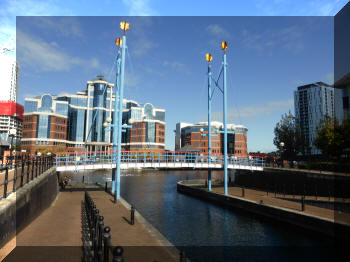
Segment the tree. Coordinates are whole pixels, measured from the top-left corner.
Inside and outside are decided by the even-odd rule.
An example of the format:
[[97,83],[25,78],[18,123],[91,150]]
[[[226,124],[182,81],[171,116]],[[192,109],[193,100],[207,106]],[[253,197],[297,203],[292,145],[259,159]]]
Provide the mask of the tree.
[[337,158],[346,153],[350,148],[350,120],[344,120],[340,125],[336,119],[327,118],[322,122],[321,122],[317,129],[316,138],[314,142],[315,146],[321,150],[323,155],[329,158]]
[[[289,112],[288,114],[284,114],[281,119],[276,125],[274,131],[275,137],[273,141],[274,144],[279,150],[283,159],[290,160],[294,160],[299,152],[303,152],[303,150],[305,143],[301,136],[299,128],[297,127],[296,118]],[[281,146],[281,142],[283,142],[284,146]]]

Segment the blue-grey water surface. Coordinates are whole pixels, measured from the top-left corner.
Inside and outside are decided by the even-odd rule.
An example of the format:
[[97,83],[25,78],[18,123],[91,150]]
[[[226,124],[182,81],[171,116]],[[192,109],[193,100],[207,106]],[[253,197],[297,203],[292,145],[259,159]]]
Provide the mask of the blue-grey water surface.
[[[293,261],[316,260],[325,262],[330,255],[327,251],[332,243],[330,239],[287,224],[281,224],[237,210],[230,210],[202,200],[176,192],[176,183],[181,180],[204,178],[208,174],[204,171],[160,171],[156,171],[135,172],[124,171],[121,180],[121,195],[128,202],[135,205],[137,210],[172,243],[185,251],[187,256],[193,261],[280,261],[284,260]],[[92,183],[110,181],[111,173],[107,171],[101,171],[92,173],[81,172],[78,176],[85,175],[85,180]],[[212,176],[221,176],[220,171]]]

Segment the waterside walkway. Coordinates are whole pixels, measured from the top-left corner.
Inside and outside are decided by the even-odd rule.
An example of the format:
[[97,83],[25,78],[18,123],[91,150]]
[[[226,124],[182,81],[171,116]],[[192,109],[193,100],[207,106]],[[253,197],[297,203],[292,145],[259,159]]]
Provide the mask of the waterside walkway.
[[[249,189],[231,185],[228,189],[228,195],[224,195],[224,188],[220,186],[213,187],[211,192],[204,186],[205,180],[188,180],[178,182],[177,186],[177,190],[182,193],[203,199],[233,209],[242,210],[274,220],[289,223],[309,230],[318,232],[333,237],[350,240],[350,214],[345,212],[337,211],[328,208],[324,208],[308,204],[308,201],[316,200],[316,196],[305,196],[304,208],[302,204],[301,196],[286,195],[263,191],[253,189]],[[317,201],[322,202],[330,202],[335,201],[350,205],[350,199],[329,199],[326,197],[317,197]]]
[[[60,192],[54,203],[13,239],[5,248],[8,252],[15,246],[17,247],[6,257],[4,261],[82,261],[83,252],[82,243],[82,202],[84,198],[84,191],[67,192]],[[127,202],[123,200],[114,205],[113,197],[105,192],[101,191],[90,191],[89,193],[100,213],[104,218],[104,225],[111,227],[111,236],[112,244],[124,247],[124,257],[125,261],[174,261],[178,261],[179,254],[175,248],[136,211],[134,226],[129,224],[130,216],[129,206]]]

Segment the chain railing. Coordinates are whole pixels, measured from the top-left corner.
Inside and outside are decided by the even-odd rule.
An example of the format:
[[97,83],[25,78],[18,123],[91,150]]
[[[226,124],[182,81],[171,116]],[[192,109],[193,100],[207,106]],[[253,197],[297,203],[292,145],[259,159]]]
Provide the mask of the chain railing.
[[89,192],[85,192],[85,197],[83,206],[82,210],[83,214],[82,215],[84,246],[84,254],[85,258],[84,261],[95,262],[109,262],[110,253],[112,253],[113,261],[120,262],[124,261],[123,256],[123,248],[120,246],[113,247],[111,242],[111,238],[110,227],[104,225],[104,217],[100,215],[99,211],[88,193]]
[[45,156],[30,158],[23,155],[15,157],[9,162],[7,164],[0,167],[0,199],[6,198],[10,193],[14,192],[40,175],[53,166],[54,162],[54,158],[51,156]]

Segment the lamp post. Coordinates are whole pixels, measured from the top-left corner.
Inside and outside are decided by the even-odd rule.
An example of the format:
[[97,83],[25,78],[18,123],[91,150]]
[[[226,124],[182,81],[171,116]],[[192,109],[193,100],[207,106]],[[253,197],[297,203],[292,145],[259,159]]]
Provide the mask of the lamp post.
[[[115,203],[119,198],[120,200],[120,177],[121,147],[122,125],[122,120],[123,100],[124,78],[125,64],[126,42],[126,33],[130,28],[130,24],[123,20],[120,24],[120,28],[122,29],[123,33],[122,41],[121,46],[121,56],[120,77],[119,100],[118,124],[118,128],[116,131],[116,125],[112,126],[114,127],[114,132],[118,131],[118,135],[117,140],[118,140],[117,149],[117,155],[116,168],[117,173],[115,190],[116,190],[115,195],[114,193],[115,199]],[[116,115],[116,110],[115,113]]]
[[284,147],[285,143],[284,142],[280,142],[280,144],[279,144],[281,148],[281,165],[283,169],[284,165],[283,162],[283,157],[282,156],[284,151]]
[[227,155],[227,89],[226,84],[227,86],[226,79],[226,72],[227,68],[226,55],[226,50],[228,47],[228,45],[226,41],[222,41],[224,42],[221,42],[221,47],[224,52],[223,59],[223,112],[224,132],[224,192],[226,196],[228,193],[228,186],[227,188],[228,180],[228,165],[227,160],[228,162]]
[[211,81],[212,75],[211,70],[211,66],[212,56],[209,52],[207,55],[206,53],[206,60],[208,63],[208,190],[211,191],[211,170],[210,166],[211,162],[211,104],[212,100]]
[[16,135],[17,131],[16,133],[16,129],[12,128],[9,131],[9,136],[11,137],[10,152],[10,156],[11,166],[12,168],[13,156],[13,140]]

